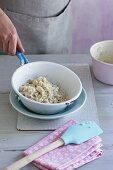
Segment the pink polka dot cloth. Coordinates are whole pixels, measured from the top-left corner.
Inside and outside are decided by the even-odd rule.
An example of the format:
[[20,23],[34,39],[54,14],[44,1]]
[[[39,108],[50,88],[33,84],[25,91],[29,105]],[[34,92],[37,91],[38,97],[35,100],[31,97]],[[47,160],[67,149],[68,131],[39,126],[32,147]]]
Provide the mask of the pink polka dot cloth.
[[[101,150],[102,142],[101,137],[97,136],[83,143],[78,145],[72,144],[70,144],[66,146],[62,146],[45,154],[33,161],[33,164],[37,167],[42,170],[72,170],[77,168],[100,157],[101,157],[102,153],[102,148]],[[65,131],[68,127],[74,124],[75,124],[75,122],[74,120],[70,120],[62,126],[57,129],[41,140],[33,146],[32,146],[23,152],[23,155],[28,155],[41,148],[58,139]]]

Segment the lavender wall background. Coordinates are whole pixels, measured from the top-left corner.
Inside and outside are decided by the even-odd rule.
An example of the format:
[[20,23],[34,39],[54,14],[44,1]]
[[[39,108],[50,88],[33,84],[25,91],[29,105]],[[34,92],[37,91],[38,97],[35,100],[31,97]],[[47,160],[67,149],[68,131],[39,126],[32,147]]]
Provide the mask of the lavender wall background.
[[109,39],[113,39],[113,0],[73,0],[72,3],[73,25],[74,23],[73,40],[73,46],[72,53],[89,53],[90,46],[96,42],[103,40]]

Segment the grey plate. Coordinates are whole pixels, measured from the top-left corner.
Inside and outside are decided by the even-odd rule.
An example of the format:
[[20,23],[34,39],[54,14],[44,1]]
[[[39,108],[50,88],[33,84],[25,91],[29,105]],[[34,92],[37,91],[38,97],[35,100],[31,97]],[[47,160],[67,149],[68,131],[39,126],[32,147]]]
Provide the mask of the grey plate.
[[20,113],[22,113],[24,115],[34,118],[42,119],[47,120],[60,118],[76,112],[77,111],[84,105],[87,97],[86,91],[83,89],[80,95],[76,101],[72,104],[71,105],[66,107],[67,108],[62,111],[56,114],[52,115],[42,115],[39,113],[40,114],[31,111],[26,108],[22,103],[19,99],[18,101],[18,96],[14,91],[14,90],[11,91],[9,96],[10,102],[15,109],[16,110]]

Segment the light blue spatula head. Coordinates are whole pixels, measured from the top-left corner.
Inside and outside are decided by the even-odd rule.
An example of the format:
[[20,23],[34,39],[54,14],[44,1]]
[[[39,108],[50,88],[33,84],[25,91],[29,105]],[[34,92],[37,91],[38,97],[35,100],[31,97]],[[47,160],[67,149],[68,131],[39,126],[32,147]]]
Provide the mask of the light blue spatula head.
[[80,144],[92,138],[101,134],[102,133],[103,133],[102,129],[93,121],[83,121],[83,122],[73,125],[67,129],[64,133],[60,138],[63,140],[64,144],[64,145],[71,144]]

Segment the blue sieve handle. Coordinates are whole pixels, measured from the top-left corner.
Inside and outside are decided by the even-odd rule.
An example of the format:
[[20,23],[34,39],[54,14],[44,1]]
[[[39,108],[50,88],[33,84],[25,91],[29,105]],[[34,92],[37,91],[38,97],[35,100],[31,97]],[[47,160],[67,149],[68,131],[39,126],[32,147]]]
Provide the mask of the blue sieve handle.
[[20,64],[23,65],[29,63],[29,62],[26,56],[22,53],[18,51],[16,51],[16,55],[19,59],[20,60]]

